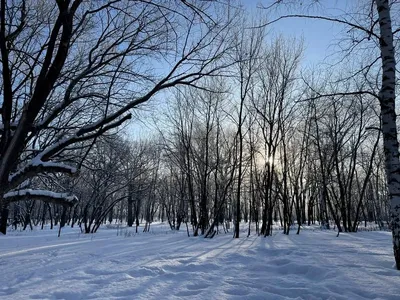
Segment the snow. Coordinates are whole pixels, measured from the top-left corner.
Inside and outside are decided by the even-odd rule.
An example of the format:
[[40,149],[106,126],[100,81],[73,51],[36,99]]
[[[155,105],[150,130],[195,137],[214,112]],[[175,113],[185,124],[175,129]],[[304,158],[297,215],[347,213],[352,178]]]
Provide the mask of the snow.
[[41,160],[42,156],[42,153],[32,159],[28,164],[21,169],[14,173],[9,176],[8,180],[11,182],[17,177],[27,172],[30,168],[35,167],[40,167],[43,169],[52,169],[55,171],[59,172],[63,172],[73,174],[77,173],[77,168],[64,164],[64,163],[48,161],[44,162]]
[[342,234],[337,238],[335,231],[305,230],[299,235],[292,234],[288,236],[279,233],[267,238],[252,236],[246,238],[244,227],[241,239],[233,239],[231,234],[220,234],[211,239],[196,237],[188,238],[185,231],[175,233],[168,230],[167,225],[152,225],[152,232],[134,235],[132,228],[122,230],[102,228],[94,235],[82,235],[78,229],[64,228],[61,238],[57,238],[57,230],[22,232],[15,231],[0,237],[0,264],[3,274],[0,278],[0,299],[234,299],[399,299],[400,289],[399,273],[394,268],[390,232],[362,232],[354,234]]
[[74,203],[78,201],[77,197],[68,193],[58,193],[46,190],[23,189],[22,189],[20,190],[12,191],[5,194],[3,196],[4,199],[11,198],[18,196],[37,197],[42,197],[56,199],[64,200],[68,202]]

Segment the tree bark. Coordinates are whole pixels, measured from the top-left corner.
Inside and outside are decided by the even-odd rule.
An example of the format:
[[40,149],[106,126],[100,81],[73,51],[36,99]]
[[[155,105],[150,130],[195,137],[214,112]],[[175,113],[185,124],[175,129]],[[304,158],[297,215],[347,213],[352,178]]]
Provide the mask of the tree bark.
[[375,0],[379,19],[380,33],[380,48],[382,64],[382,79],[381,88],[379,92],[379,97],[381,109],[381,115],[385,161],[385,166],[387,177],[389,196],[391,203],[391,212],[390,210],[394,255],[397,269],[400,270],[400,179],[399,146],[397,136],[395,104],[395,86],[396,78],[395,69],[396,65],[391,20],[390,9],[388,0]]

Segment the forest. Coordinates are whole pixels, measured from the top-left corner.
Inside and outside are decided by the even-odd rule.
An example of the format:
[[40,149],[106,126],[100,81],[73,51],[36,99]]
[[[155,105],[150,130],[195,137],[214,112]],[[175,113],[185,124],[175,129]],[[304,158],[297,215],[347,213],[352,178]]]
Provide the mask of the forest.
[[[60,236],[67,227],[76,228],[83,234],[95,234],[101,228],[120,226],[132,227],[132,234],[150,232],[153,224],[166,223],[170,232],[183,231],[185,236],[214,239],[221,235],[243,239],[253,236],[271,238],[276,234],[295,235],[311,228],[334,232],[335,236],[363,231],[390,231],[396,268],[400,270],[400,171],[396,99],[399,81],[397,64],[400,35],[400,1],[394,0],[344,1],[346,9],[326,10],[335,0],[285,0],[252,2],[225,0],[206,1],[88,0],[0,0],[0,114],[0,232],[6,235],[21,231],[51,229]],[[270,29],[290,19],[306,19],[316,26],[327,22],[340,31],[340,37],[335,41],[333,54],[322,64],[306,67],[304,60],[307,47],[303,38],[272,33]]]

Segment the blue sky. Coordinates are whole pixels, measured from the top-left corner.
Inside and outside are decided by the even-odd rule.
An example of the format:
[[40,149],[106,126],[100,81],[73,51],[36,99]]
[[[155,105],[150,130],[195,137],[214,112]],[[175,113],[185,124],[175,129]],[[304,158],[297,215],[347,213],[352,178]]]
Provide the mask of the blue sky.
[[[321,20],[314,20],[298,18],[291,18],[281,20],[276,23],[270,25],[271,37],[281,34],[286,37],[290,37],[303,38],[305,48],[303,64],[307,66],[315,65],[323,61],[335,51],[335,45],[341,37],[341,31],[343,28],[339,24]],[[319,0],[317,5],[308,6],[314,0],[291,0],[292,2],[296,1],[298,3],[303,2],[303,5],[293,5],[289,8],[282,5],[277,11],[269,10],[264,11],[269,14],[271,20],[279,16],[292,13],[293,14],[328,15],[336,16],[345,14],[346,11],[349,11],[349,7],[357,3],[357,0]],[[261,9],[258,6],[262,5],[266,7],[274,1],[270,0],[241,0],[242,3],[246,9],[250,10],[254,13]]]
[[[270,26],[270,41],[273,41],[274,37],[280,35],[289,38],[303,38],[304,42],[304,54],[302,62],[303,68],[312,67],[331,60],[328,56],[334,53],[337,41],[343,36],[341,32],[342,28],[336,23],[326,21],[295,18],[281,20]],[[338,15],[350,10],[348,6],[355,4],[359,0],[319,0],[319,4],[303,13],[309,14],[322,15]],[[133,129],[128,131],[131,138],[146,137],[153,130],[139,121],[133,121],[129,127]],[[260,8],[257,8],[258,4],[262,4],[267,7],[273,0],[241,0],[242,4],[251,14],[264,13]],[[301,6],[294,5],[291,11],[283,9],[278,12],[271,13],[270,19],[275,18],[280,15],[292,13],[298,14],[302,13]],[[154,110],[158,109],[154,105],[155,101],[153,100],[150,105],[150,110]],[[310,2],[315,0],[288,0],[286,1]],[[140,120],[149,121],[143,114],[139,118]],[[266,15],[269,12],[265,11]]]

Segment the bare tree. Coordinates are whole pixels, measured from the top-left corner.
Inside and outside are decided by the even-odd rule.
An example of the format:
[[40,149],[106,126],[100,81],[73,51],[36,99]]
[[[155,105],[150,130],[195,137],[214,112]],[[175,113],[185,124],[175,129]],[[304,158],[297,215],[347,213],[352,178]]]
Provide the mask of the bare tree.
[[291,109],[289,105],[291,99],[290,95],[302,50],[301,46],[297,45],[296,47],[289,46],[283,39],[277,39],[266,52],[264,56],[265,58],[257,72],[258,81],[255,96],[252,100],[254,109],[257,114],[257,123],[261,130],[263,145],[263,153],[260,154],[264,164],[259,173],[257,181],[258,189],[262,193],[263,201],[262,223],[261,234],[266,235],[270,235],[272,231],[272,218],[277,200],[276,189],[272,188],[276,178],[278,165],[276,164],[279,148],[285,135],[283,125]]
[[[284,18],[306,18],[333,22],[349,28],[349,35],[351,43],[346,50],[346,55],[351,54],[359,46],[369,42],[376,49],[379,54],[377,58],[373,57],[354,74],[363,74],[365,80],[368,80],[370,73],[376,70],[375,65],[378,61],[381,61],[381,79],[378,85],[379,91],[374,90],[374,84],[369,84],[372,89],[366,89],[361,91],[347,92],[341,92],[335,93],[343,95],[366,93],[376,97],[380,105],[380,113],[382,125],[383,141],[383,145],[385,157],[385,166],[387,178],[387,182],[391,204],[391,226],[392,232],[394,253],[397,269],[400,269],[400,167],[396,119],[395,103],[396,73],[396,59],[394,43],[394,32],[399,32],[399,29],[394,29],[392,24],[391,11],[396,10],[397,1],[383,0],[370,0],[364,8],[368,12],[365,14],[366,19],[360,20],[360,16],[355,14],[350,13],[344,16],[334,16],[299,14],[290,14],[281,16],[269,23],[270,24]],[[285,2],[289,3],[292,1],[274,1],[274,3],[270,8],[276,4]],[[319,98],[327,95],[318,95]]]
[[384,145],[385,161],[389,192],[389,196],[391,200],[391,221],[394,255],[397,269],[400,270],[400,173],[399,146],[397,132],[397,126],[395,104],[396,94],[395,96],[396,86],[396,69],[395,50],[393,42],[393,31],[391,22],[391,18],[389,0],[376,0],[376,9],[378,13],[378,18],[380,34],[379,42],[382,62],[382,74],[381,85],[379,93],[379,99],[381,108],[382,128]]
[[1,85],[0,162],[0,205],[3,209],[1,232],[5,233],[9,203],[24,199],[39,198],[45,201],[71,205],[76,199],[71,195],[24,187],[24,183],[39,174],[50,173],[76,174],[81,163],[73,163],[64,157],[73,147],[86,147],[79,157],[84,158],[92,143],[84,143],[120,125],[131,117],[130,110],[154,97],[158,92],[177,85],[192,85],[203,76],[212,76],[225,68],[225,62],[219,59],[229,47],[228,30],[231,19],[222,14],[218,2],[190,1],[138,1],[128,0],[102,1],[62,0],[53,2],[23,0],[11,2],[4,0],[0,2],[0,46],[2,73]]
[[262,55],[262,46],[265,34],[261,27],[257,29],[252,26],[248,26],[249,22],[245,20],[243,20],[236,37],[239,42],[238,43],[235,50],[235,57],[238,76],[236,78],[239,84],[239,110],[236,122],[237,124],[237,133],[236,137],[237,141],[238,171],[237,177],[236,194],[235,221],[234,238],[239,238],[239,227],[241,220],[241,202],[242,190],[244,154],[244,137],[245,133],[243,127],[246,116],[246,105],[245,101],[248,101],[249,94],[254,84],[256,72],[260,62],[260,55]]

